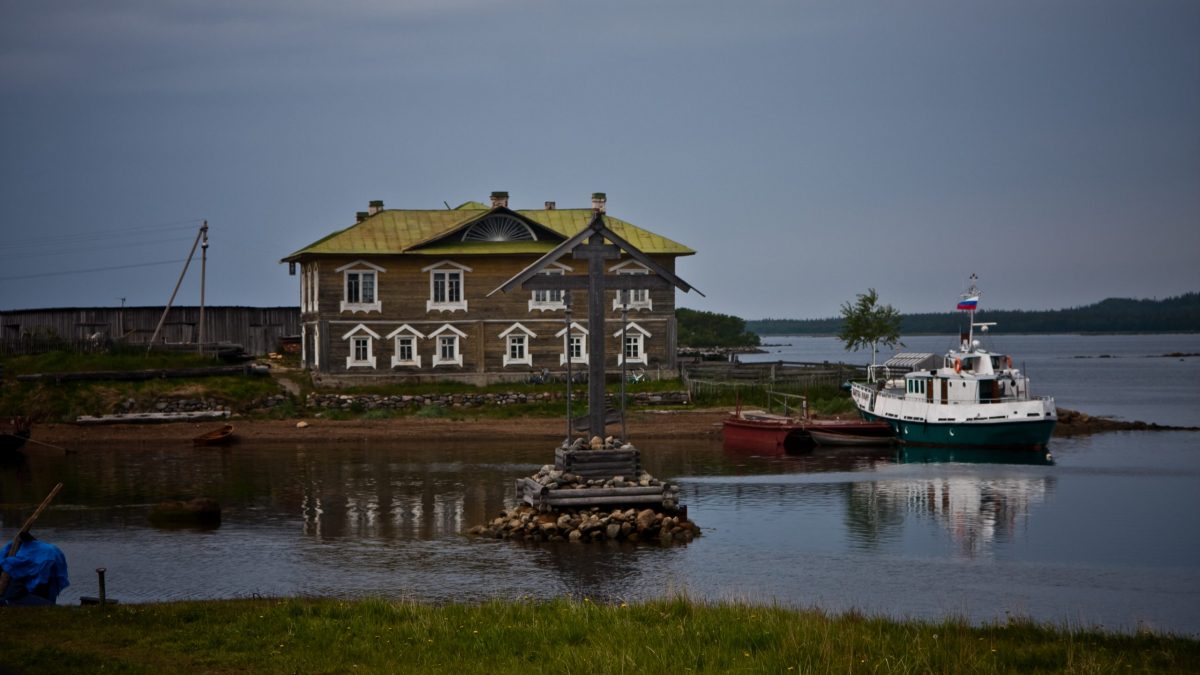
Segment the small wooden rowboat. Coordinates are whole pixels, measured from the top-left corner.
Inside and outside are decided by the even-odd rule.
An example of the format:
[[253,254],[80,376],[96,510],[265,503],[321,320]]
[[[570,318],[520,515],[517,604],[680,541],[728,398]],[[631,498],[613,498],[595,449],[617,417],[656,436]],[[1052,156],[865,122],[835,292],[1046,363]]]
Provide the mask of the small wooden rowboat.
[[882,436],[878,435],[870,436],[846,433],[819,431],[811,428],[807,430],[813,441],[819,446],[850,446],[873,445],[890,445],[895,440],[889,435]]
[[233,433],[234,429],[233,425],[224,425],[223,427],[194,437],[194,445],[199,446],[208,446],[225,445],[230,443],[234,440]]

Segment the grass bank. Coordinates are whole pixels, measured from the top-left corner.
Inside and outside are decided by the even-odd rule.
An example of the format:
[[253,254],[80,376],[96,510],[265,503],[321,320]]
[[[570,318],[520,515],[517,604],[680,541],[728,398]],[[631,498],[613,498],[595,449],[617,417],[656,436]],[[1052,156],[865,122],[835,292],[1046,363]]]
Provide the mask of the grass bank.
[[513,602],[437,606],[375,600],[355,601],[282,599],[198,602],[121,606],[1,610],[0,657],[6,666],[27,674],[73,672],[137,673],[188,672],[227,673],[474,673],[728,673],[732,672],[967,673],[1054,672],[1091,673],[1200,672],[1200,641],[1152,634],[1120,635],[1089,630],[1057,629],[1021,621],[976,628],[961,621],[897,622],[851,614],[832,616],[819,612],[735,604],[705,605],[681,599],[602,606],[587,601]]
[[[562,417],[566,411],[565,400],[533,400],[538,393],[562,393],[564,384],[503,383],[479,387],[462,383],[407,384],[322,390],[314,388],[306,372],[299,370],[293,356],[290,362],[271,362],[271,366],[292,366],[275,372],[278,377],[232,376],[131,381],[55,381],[18,382],[16,377],[24,374],[193,368],[218,364],[215,360],[194,355],[153,353],[79,354],[59,352],[32,356],[10,357],[0,361],[4,374],[0,387],[0,417],[19,415],[31,417],[40,422],[71,422],[78,416],[154,410],[156,402],[166,399],[199,399],[254,419],[296,419],[319,416],[330,419],[386,419],[412,416],[485,419],[538,418]],[[438,406],[399,410],[354,408],[345,410],[312,408],[305,405],[307,394],[325,393],[397,396],[508,393],[529,394],[530,402],[515,405],[450,408]],[[701,392],[693,403],[698,407],[735,406],[739,399],[748,407],[765,407],[766,389],[762,384],[746,389],[726,389]],[[821,415],[853,414],[853,405],[848,395],[836,387],[826,386],[793,391],[808,396],[811,412]],[[680,380],[630,382],[625,387],[629,395],[683,390]],[[574,386],[575,414],[582,414],[588,387],[583,383]],[[299,395],[289,394],[278,380],[287,378]],[[614,395],[620,391],[619,383],[609,382],[608,391]],[[281,396],[285,399],[264,407],[266,399]]]

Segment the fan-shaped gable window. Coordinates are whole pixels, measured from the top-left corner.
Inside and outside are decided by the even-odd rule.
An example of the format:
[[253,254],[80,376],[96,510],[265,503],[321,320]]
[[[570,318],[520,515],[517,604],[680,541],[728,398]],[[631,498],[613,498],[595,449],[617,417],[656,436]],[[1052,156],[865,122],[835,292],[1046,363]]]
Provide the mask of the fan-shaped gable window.
[[492,214],[469,227],[463,234],[462,241],[483,241],[496,242],[519,241],[537,241],[537,235],[528,224],[515,217],[502,214]]

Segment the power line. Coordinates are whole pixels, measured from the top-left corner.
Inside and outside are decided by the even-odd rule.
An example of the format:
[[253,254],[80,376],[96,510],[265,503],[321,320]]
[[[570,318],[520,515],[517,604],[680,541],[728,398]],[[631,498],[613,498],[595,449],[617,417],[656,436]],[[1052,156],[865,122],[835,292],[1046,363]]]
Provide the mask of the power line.
[[118,242],[106,245],[94,244],[87,244],[83,246],[67,246],[57,247],[54,251],[38,252],[17,252],[10,255],[0,255],[0,260],[10,260],[52,256],[69,255],[74,253],[89,252],[119,248],[124,249],[128,248],[188,241],[192,240],[193,236],[187,235],[182,237],[175,237],[163,239],[149,239],[132,242]]
[[169,230],[191,229],[202,219],[191,220],[149,225],[134,226],[126,228],[68,233],[50,235],[22,240],[11,240],[5,243],[7,248],[47,246],[63,243],[69,243],[89,241],[132,235],[136,236],[148,232],[163,232]]
[[14,281],[35,278],[54,276],[59,276],[128,269],[163,265],[179,263],[185,261],[185,259],[174,260],[106,267],[77,270],[54,272],[47,272],[6,277],[0,277],[0,281]]

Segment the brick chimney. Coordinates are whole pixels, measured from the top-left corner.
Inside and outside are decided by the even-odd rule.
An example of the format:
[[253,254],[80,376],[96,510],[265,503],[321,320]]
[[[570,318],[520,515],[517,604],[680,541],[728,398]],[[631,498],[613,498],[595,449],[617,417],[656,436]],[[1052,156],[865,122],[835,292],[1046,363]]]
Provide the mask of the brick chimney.
[[605,213],[606,211],[606,193],[596,192],[598,193],[592,193],[592,208],[594,212]]
[[491,202],[493,208],[499,207],[508,208],[509,196],[508,192],[504,191],[493,191],[491,194]]
[[373,200],[369,202],[368,216],[372,216],[378,213],[384,209],[384,202],[381,200]]
[[359,211],[355,213],[356,219],[356,223],[360,223],[367,219],[369,216],[368,212],[364,211]]
[[546,201],[545,204],[545,210],[555,210],[556,208],[556,202],[552,201]]

